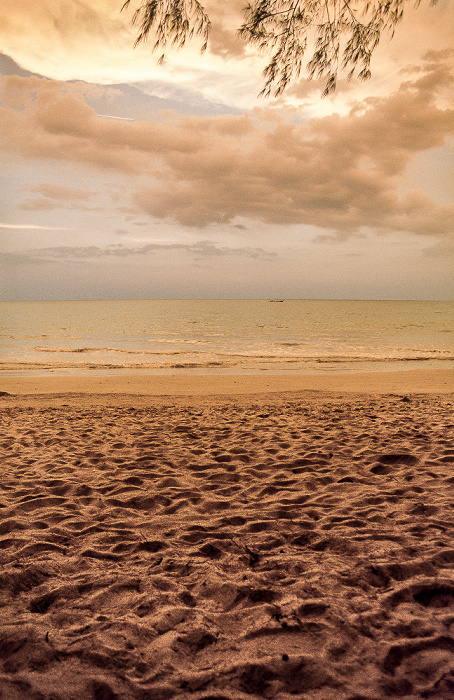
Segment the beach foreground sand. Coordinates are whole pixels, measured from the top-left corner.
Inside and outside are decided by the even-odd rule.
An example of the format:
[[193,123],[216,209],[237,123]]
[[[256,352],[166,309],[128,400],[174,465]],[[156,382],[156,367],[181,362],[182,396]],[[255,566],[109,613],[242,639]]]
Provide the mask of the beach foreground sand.
[[340,379],[327,386],[311,380],[266,386],[241,376],[209,385],[192,378],[158,386],[148,379],[128,393],[121,383],[100,391],[96,384],[41,380],[2,380],[1,414],[0,547],[0,698],[7,700],[181,700],[241,700],[262,698],[323,700],[450,699],[454,698],[454,388],[452,374],[419,375],[369,380]]

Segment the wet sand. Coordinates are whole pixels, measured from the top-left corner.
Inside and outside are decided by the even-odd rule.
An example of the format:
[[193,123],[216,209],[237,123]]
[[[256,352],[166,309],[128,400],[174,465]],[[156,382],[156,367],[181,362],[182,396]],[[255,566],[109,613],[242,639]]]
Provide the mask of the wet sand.
[[411,372],[325,377],[261,377],[3,378],[0,389],[10,395],[1,396],[0,562],[0,697],[9,700],[166,700],[241,700],[262,698],[323,700],[450,699],[454,698],[454,378],[452,372]]
[[21,377],[5,376],[1,378],[0,390],[20,394],[66,394],[70,393],[87,394],[125,394],[155,396],[169,396],[252,395],[281,392],[298,391],[350,392],[363,393],[445,393],[454,392],[454,370],[418,370],[411,370],[342,374],[294,375],[270,375],[266,373],[254,375],[182,375],[154,375],[54,376],[50,374],[44,377]]

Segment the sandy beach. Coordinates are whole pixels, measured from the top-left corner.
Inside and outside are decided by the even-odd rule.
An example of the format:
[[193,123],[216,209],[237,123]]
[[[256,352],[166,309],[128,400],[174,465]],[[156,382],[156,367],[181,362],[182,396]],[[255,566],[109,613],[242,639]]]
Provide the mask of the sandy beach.
[[254,700],[258,699],[357,700],[413,699],[450,700],[454,697],[454,372],[411,370],[358,375],[242,376],[3,377],[0,386],[1,437],[0,526],[0,698],[7,700]]

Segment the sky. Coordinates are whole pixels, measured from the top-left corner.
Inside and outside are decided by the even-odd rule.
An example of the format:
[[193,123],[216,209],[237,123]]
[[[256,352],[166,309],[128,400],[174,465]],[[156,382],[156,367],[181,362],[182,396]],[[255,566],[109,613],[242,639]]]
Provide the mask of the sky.
[[278,98],[260,98],[266,59],[237,38],[243,0],[209,1],[205,4],[213,24],[207,52],[201,56],[197,39],[180,51],[168,50],[164,65],[158,65],[151,42],[133,47],[137,29],[131,25],[132,9],[121,13],[122,0],[3,0],[0,33],[0,180],[0,300],[204,298],[454,299],[454,7],[452,0],[422,1],[418,9],[409,1],[393,38],[384,35],[372,59],[372,79],[364,83],[341,79],[335,95],[322,99],[323,84],[304,75]]

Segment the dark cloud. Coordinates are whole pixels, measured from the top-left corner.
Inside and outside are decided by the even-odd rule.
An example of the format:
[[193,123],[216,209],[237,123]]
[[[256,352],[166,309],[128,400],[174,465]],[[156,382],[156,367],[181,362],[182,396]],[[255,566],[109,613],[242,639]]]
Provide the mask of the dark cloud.
[[33,75],[30,71],[23,70],[17,63],[8,56],[0,52],[0,74],[5,75],[16,75],[26,77]]

